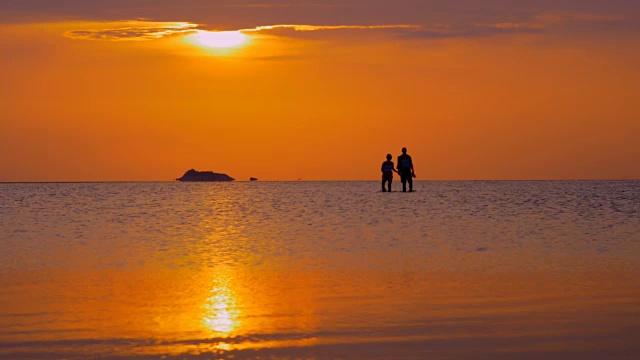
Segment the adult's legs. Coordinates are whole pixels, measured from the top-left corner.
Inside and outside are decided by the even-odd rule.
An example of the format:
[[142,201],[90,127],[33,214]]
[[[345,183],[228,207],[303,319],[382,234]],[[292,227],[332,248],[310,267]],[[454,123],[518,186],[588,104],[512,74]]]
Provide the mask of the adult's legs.
[[406,189],[407,177],[403,175],[405,174],[401,174],[401,180],[403,188],[403,192],[406,192]]
[[413,190],[413,180],[412,176],[408,176],[407,178],[409,185],[409,191],[412,192]]

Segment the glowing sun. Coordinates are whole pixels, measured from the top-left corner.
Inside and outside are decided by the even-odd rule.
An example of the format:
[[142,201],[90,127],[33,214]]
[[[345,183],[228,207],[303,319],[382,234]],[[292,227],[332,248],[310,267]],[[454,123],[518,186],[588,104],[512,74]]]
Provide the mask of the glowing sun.
[[198,44],[204,47],[222,49],[238,47],[243,45],[249,41],[250,37],[238,31],[219,31],[215,32],[209,31],[199,31],[192,36]]

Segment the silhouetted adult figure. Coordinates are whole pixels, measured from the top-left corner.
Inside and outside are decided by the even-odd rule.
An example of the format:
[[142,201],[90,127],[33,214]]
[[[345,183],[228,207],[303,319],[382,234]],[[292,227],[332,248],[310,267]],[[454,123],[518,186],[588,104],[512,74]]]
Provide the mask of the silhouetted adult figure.
[[412,159],[407,153],[407,149],[403,147],[402,154],[398,158],[397,167],[400,175],[403,188],[403,192],[407,192],[406,188],[407,182],[409,185],[409,191],[412,192],[413,190],[413,180],[416,176],[414,170]]

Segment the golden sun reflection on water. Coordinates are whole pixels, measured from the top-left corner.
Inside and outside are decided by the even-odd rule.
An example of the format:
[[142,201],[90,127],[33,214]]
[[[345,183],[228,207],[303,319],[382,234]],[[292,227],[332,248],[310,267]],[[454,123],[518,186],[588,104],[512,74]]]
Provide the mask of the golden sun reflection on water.
[[233,291],[231,291],[226,281],[217,281],[218,283],[211,291],[211,295],[204,306],[206,311],[203,319],[203,323],[205,327],[221,335],[227,336],[232,335],[233,331],[238,327],[240,312],[237,305],[237,299]]
[[[208,312],[204,319],[205,326],[211,330],[225,334],[230,334],[236,327],[237,310],[234,310],[234,302],[226,293],[218,293],[210,298],[208,303],[205,307]],[[217,287],[214,292],[221,290]]]

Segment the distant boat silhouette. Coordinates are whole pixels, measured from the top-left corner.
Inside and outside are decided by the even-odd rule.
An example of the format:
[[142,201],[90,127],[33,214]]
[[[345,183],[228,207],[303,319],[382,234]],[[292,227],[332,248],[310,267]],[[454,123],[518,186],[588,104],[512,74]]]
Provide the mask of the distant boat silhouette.
[[253,177],[252,178],[251,176],[250,181],[258,181],[258,179]]
[[226,174],[221,174],[210,171],[202,171],[202,172],[192,169],[184,174],[181,178],[176,179],[177,181],[186,182],[230,182],[236,180]]

